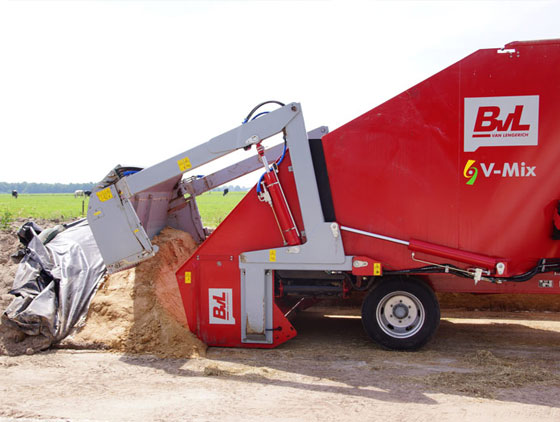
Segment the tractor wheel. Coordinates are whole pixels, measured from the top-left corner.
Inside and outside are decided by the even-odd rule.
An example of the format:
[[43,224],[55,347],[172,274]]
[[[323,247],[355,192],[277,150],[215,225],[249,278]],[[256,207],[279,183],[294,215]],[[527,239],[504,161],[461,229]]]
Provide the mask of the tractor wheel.
[[406,277],[389,278],[380,282],[374,289],[369,292],[363,303],[362,310],[362,322],[365,330],[372,340],[386,348],[396,350],[415,350],[427,343],[435,333],[439,325],[440,315],[439,304],[432,289],[419,279]]

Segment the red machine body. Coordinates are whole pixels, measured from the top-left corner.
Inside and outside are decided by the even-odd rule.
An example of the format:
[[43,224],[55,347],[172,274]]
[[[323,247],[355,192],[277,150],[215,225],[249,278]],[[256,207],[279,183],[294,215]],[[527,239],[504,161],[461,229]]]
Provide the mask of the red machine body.
[[[538,42],[510,43],[502,52],[495,49],[480,50],[322,138],[337,220],[340,224],[403,239],[420,239],[435,244],[488,256],[506,258],[509,274],[522,273],[535,266],[540,258],[560,257],[560,242],[551,238],[553,221],[560,195],[558,162],[560,154],[560,40]],[[439,275],[429,276],[434,290],[451,292],[560,293],[560,276],[547,272],[528,282],[499,284],[479,283],[475,286],[471,280]],[[346,254],[370,256],[382,262],[387,270],[419,267],[406,247],[352,233],[342,232]],[[430,254],[425,247],[416,257],[426,261],[441,263],[450,262]],[[552,287],[539,287],[539,279],[553,280]]]
[[[417,261],[439,264],[452,264],[464,269],[474,266],[490,267],[501,261],[507,265],[506,275],[520,274],[534,267],[540,258],[560,258],[560,240],[554,240],[551,235],[560,195],[560,40],[508,44],[502,51],[494,49],[480,50],[323,137],[322,142],[337,224],[409,241],[408,246],[345,231],[341,232],[346,255],[359,257],[382,265],[382,272],[421,267]],[[177,275],[190,329],[209,345],[256,347],[274,347],[294,336],[295,331],[278,305],[274,305],[274,327],[282,327],[275,332],[273,344],[242,344],[240,338],[240,256],[243,252],[283,247],[283,240],[270,207],[259,201],[254,188],[178,271]],[[436,292],[509,293],[560,293],[560,275],[546,272],[522,283],[491,283],[443,274],[422,275]],[[294,178],[290,170],[289,150],[277,173],[299,233],[304,232]]]

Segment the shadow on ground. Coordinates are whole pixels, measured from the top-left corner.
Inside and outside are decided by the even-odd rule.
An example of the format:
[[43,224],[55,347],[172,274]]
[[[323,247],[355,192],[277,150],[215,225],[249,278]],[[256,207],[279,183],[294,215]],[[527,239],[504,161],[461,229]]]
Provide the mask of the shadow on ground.
[[522,403],[560,407],[557,397],[560,392],[560,373],[559,358],[560,332],[529,327],[521,323],[501,323],[497,320],[479,321],[475,323],[443,320],[434,340],[418,352],[397,352],[383,350],[371,342],[364,333],[360,319],[349,315],[325,317],[323,312],[301,312],[293,323],[298,332],[297,337],[273,350],[251,349],[209,348],[206,359],[192,360],[151,359],[139,356],[125,355],[121,360],[134,365],[144,365],[165,371],[177,376],[200,377],[218,377],[229,382],[256,383],[294,388],[309,391],[327,392],[398,403],[402,402],[427,404],[436,403],[430,395],[438,393],[491,398]]

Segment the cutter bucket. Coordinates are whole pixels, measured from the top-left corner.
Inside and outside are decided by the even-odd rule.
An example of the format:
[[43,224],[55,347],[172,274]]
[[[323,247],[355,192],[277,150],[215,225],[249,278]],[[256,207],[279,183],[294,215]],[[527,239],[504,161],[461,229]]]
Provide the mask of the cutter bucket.
[[181,183],[181,176],[177,176],[128,198],[119,189],[119,178],[127,177],[127,171],[117,166],[93,192],[89,202],[88,219],[104,260],[110,273],[125,269],[153,256],[158,248],[149,241],[164,228],[168,226],[188,232],[198,244],[206,238],[194,196],[185,197]]

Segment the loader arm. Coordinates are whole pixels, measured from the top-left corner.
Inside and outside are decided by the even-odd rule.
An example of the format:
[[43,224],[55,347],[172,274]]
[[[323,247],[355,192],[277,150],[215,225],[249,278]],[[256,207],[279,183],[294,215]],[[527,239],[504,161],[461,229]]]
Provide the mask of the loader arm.
[[[195,200],[195,196],[257,169],[262,166],[254,156],[204,178],[192,177],[182,182],[183,174],[193,171],[201,166],[242,148],[246,149],[283,131],[294,118],[301,117],[300,104],[291,103],[267,114],[241,125],[206,142],[148,168],[138,171],[125,171],[119,166],[112,170],[94,190],[89,203],[87,218],[106,265],[110,273],[134,266],[139,262],[149,258],[157,252],[157,248],[149,240],[167,225],[187,231],[199,242],[204,240],[205,234]],[[281,151],[280,146],[270,150],[268,155],[277,154]],[[185,200],[185,194],[191,195]]]

